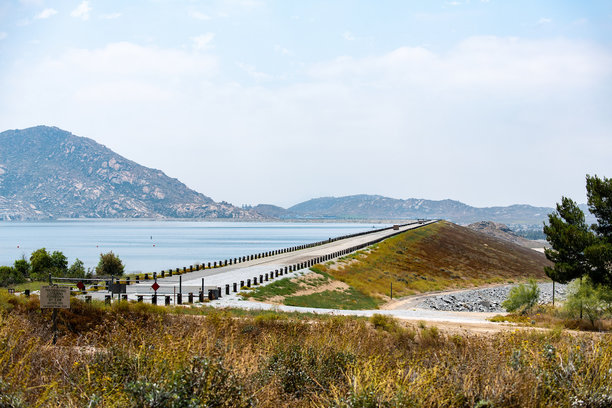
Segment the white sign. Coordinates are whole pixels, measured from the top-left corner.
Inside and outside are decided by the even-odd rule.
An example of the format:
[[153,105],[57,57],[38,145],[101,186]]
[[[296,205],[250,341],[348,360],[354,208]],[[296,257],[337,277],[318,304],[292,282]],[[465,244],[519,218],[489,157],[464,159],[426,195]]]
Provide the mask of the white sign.
[[40,304],[41,308],[70,308],[70,288],[65,286],[64,287],[56,286],[42,286],[40,292]]

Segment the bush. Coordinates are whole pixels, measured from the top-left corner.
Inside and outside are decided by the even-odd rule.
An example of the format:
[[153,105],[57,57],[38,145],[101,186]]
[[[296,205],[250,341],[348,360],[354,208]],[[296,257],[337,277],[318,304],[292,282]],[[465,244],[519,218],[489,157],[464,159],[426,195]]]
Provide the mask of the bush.
[[21,283],[25,282],[25,277],[19,271],[14,268],[7,266],[0,266],[0,286],[5,287],[14,284]]
[[105,254],[100,254],[100,259],[98,264],[96,267],[96,274],[104,276],[122,276],[124,272],[124,266],[120,258],[111,251]]
[[380,329],[392,333],[399,331],[400,329],[399,325],[397,320],[391,316],[379,314],[373,314],[369,319],[376,329]]
[[601,285],[595,285],[586,277],[584,281],[574,280],[570,285],[568,291],[568,296],[564,306],[565,311],[573,317],[577,317],[581,314],[587,317],[594,327],[596,322],[606,315],[612,313],[612,289]]
[[514,312],[518,311],[522,314],[526,314],[529,310],[535,306],[538,300],[540,292],[539,288],[534,280],[530,280],[527,285],[521,284],[511,289],[508,298],[501,305],[509,312]]

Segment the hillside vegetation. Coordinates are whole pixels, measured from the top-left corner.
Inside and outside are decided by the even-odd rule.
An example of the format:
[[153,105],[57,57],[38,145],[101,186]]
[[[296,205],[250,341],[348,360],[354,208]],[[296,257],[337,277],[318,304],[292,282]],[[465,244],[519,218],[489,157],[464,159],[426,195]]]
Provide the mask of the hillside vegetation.
[[319,267],[323,272],[366,294],[373,296],[389,296],[391,283],[395,297],[430,291],[475,286],[490,283],[503,283],[530,278],[540,279],[545,278],[543,267],[549,264],[543,254],[448,222],[439,222],[415,230],[411,230],[382,242],[369,249],[352,254],[335,263],[328,263]]
[[385,316],[375,316],[370,320],[341,317],[301,317],[283,314],[239,315],[232,311],[199,310],[207,316],[176,315],[172,313],[186,310],[122,302],[111,307],[98,304],[89,305],[73,299],[71,311],[61,310],[59,314],[60,335],[57,346],[51,346],[50,311],[40,311],[37,296],[29,299],[3,296],[0,301],[0,406],[12,407],[308,407],[605,407],[612,402],[609,370],[612,363],[612,340],[610,335],[586,334],[567,335],[560,331],[499,333],[486,336],[448,335],[431,326],[407,326]]

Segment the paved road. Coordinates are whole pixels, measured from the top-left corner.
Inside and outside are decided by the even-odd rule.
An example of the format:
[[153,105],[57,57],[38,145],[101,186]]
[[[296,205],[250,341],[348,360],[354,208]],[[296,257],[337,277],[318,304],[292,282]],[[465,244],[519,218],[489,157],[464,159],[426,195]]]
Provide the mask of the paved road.
[[[450,322],[460,324],[492,324],[485,320],[496,313],[472,313],[426,310],[412,305],[392,310],[346,310],[311,308],[276,305],[246,300],[234,293],[225,294],[225,285],[254,278],[272,271],[346,249],[398,233],[392,229],[340,240],[314,247],[254,260],[219,268],[203,270],[156,280],[161,287],[157,291],[160,296],[158,303],[163,304],[162,295],[179,293],[179,281],[182,285],[183,303],[186,303],[186,294],[190,292],[197,294],[204,278],[205,288],[223,287],[222,298],[210,302],[206,305],[219,308],[232,307],[256,310],[275,310],[291,312],[359,316],[370,316],[376,313],[390,315],[398,318],[410,320],[423,320],[433,322]],[[148,295],[155,293],[151,287],[152,281],[127,286],[129,300],[135,300],[138,294],[145,295],[145,301],[150,301]],[[282,277],[294,277],[308,272],[307,267],[287,274]],[[420,227],[422,224],[415,223],[401,227],[400,232]],[[103,298],[108,292],[100,291],[93,296]],[[171,303],[175,304],[176,298],[171,295]],[[263,283],[265,285],[275,281],[271,280]],[[424,224],[432,223],[436,221],[429,221]]]
[[[158,278],[157,283],[161,286],[157,294],[170,294],[178,291],[181,283],[183,295],[190,292],[197,293],[201,287],[203,278],[206,287],[220,287],[225,288],[226,283],[231,285],[235,282],[246,281],[255,277],[259,280],[259,276],[292,265],[301,263],[336,252],[348,249],[355,246],[396,234],[397,230],[390,229],[335,241],[314,247],[253,260],[218,268],[202,270],[165,278]],[[130,299],[136,294],[153,294],[152,281],[147,281],[136,284],[129,285],[127,289]],[[407,231],[436,221],[429,221],[424,224],[414,223],[400,227],[400,231]]]

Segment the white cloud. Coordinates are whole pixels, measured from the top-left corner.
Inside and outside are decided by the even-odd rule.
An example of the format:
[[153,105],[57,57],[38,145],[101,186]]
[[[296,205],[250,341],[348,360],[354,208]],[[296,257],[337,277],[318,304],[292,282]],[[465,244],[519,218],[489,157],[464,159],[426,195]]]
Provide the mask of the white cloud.
[[208,33],[193,37],[190,39],[192,40],[194,49],[202,51],[202,50],[206,50],[212,48],[212,41],[214,38],[214,33]]
[[351,41],[355,40],[355,38],[351,32],[347,31],[345,31],[342,35],[342,37],[346,40]]
[[293,54],[293,52],[292,52],[286,48],[283,47],[279,45],[275,45],[274,48],[275,51],[283,55],[290,56],[294,55]]
[[543,25],[552,23],[552,19],[543,17],[538,20],[538,25]]
[[77,7],[77,8],[72,11],[71,14],[72,17],[79,18],[83,20],[87,20],[89,19],[92,8],[89,3],[89,1],[82,1]]
[[211,20],[211,17],[208,15],[204,13],[197,11],[190,11],[189,14],[191,17],[200,20],[205,20],[203,21],[210,20]]
[[477,206],[521,202],[552,205],[562,193],[575,197],[574,191],[584,192],[584,174],[612,174],[609,156],[612,146],[609,90],[612,85],[612,55],[607,49],[565,39],[535,40],[476,36],[458,44],[448,52],[434,52],[421,47],[401,47],[387,53],[361,58],[346,56],[310,66],[300,83],[274,82],[275,78],[244,62],[237,66],[258,82],[249,86],[223,76],[232,70],[221,70],[212,54],[119,43],[93,50],[73,50],[46,60],[25,62],[0,79],[0,123],[13,128],[43,123],[52,124],[95,139],[135,161],[160,169],[213,198],[238,203],[270,202],[285,205],[316,196],[361,193],[377,193],[400,197],[457,198]]
[[102,19],[116,19],[121,17],[122,15],[122,13],[116,12],[112,13],[104,14],[100,15],[101,20]]
[[45,9],[34,17],[36,19],[46,19],[58,13],[57,10],[50,8],[46,8],[48,9]]
[[5,32],[0,32],[0,40],[5,40],[3,39],[7,38],[8,34]]
[[241,63],[237,63],[237,66],[244,71],[252,78],[258,81],[268,81],[274,78],[270,75],[256,70],[255,66],[249,64],[243,63],[239,62]]

